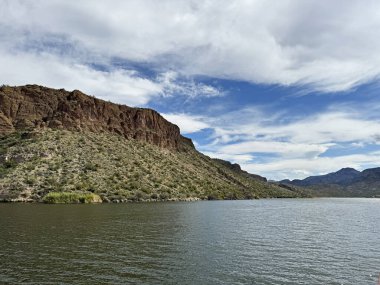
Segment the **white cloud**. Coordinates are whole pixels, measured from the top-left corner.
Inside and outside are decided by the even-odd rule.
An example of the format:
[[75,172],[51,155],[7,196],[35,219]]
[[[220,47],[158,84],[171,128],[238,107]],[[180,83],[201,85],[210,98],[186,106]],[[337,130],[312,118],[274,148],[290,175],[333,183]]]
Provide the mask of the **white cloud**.
[[369,143],[376,143],[380,137],[380,120],[371,117],[371,114],[365,106],[360,106],[361,111],[343,110],[328,110],[315,115],[292,119],[285,123],[281,121],[285,118],[291,118],[291,114],[282,114],[282,119],[275,115],[267,115],[263,112],[257,113],[267,119],[256,119],[255,115],[250,118],[244,110],[233,112],[234,118],[232,120],[230,114],[216,118],[210,118],[206,119],[216,130],[215,135],[218,142],[233,142],[234,140],[277,141],[288,142],[294,144],[326,144],[338,142],[355,142],[359,141]]
[[11,52],[0,48],[0,83],[10,85],[39,84],[54,88],[64,88],[68,90],[79,89],[85,93],[92,95],[105,100],[132,106],[139,106],[144,105],[154,98],[161,96],[209,97],[220,96],[224,93],[216,88],[211,86],[190,81],[183,82],[175,76],[168,77],[168,73],[159,74],[157,78],[146,78],[134,70],[129,70],[107,66],[108,70],[100,70],[86,64],[84,58],[75,61],[71,58],[43,52],[39,53],[30,53],[17,51]]
[[380,156],[380,152],[370,152],[366,154],[359,154],[347,155],[332,157],[316,157],[312,159],[278,159],[263,163],[258,164],[256,163],[242,163],[241,165],[243,169],[253,173],[263,173],[272,179],[279,180],[290,178],[293,179],[300,178],[304,178],[311,175],[319,175],[334,172],[344,167],[350,167],[362,170],[366,168],[377,167],[379,166]]
[[254,158],[252,155],[246,154],[241,155],[237,154],[232,155],[220,152],[212,152],[204,151],[203,153],[208,156],[212,158],[216,158],[225,160],[230,161],[234,163],[238,163],[243,164],[253,160]]
[[163,73],[159,75],[157,81],[162,85],[164,90],[162,94],[166,96],[181,95],[186,96],[191,98],[200,97],[218,97],[224,95],[224,92],[215,87],[201,83],[198,83],[191,79],[183,80],[180,79],[178,73],[173,71],[169,71]]
[[200,131],[200,130],[208,128],[209,126],[208,124],[202,121],[202,117],[198,116],[194,116],[182,113],[172,114],[168,113],[170,114],[162,114],[164,118],[173,123],[179,126],[180,129],[182,134],[188,134]]
[[297,158],[295,157],[311,158],[315,157],[325,152],[333,144],[300,144],[287,142],[271,141],[247,141],[245,142],[235,143],[220,147],[218,150],[222,153],[239,155],[253,152],[258,153],[265,153],[279,155],[282,157],[288,157]]
[[[365,151],[368,145],[376,145],[380,138],[380,119],[373,117],[379,110],[375,103],[368,107],[366,104],[351,106],[347,104],[343,106],[332,106],[320,114],[293,118],[294,114],[283,114],[279,116],[267,110],[257,108],[246,108],[228,113],[218,117],[192,116],[201,122],[207,123],[208,127],[214,130],[213,137],[214,141],[210,144],[199,145],[198,148],[207,155],[240,163],[245,170],[265,176],[272,179],[299,178],[338,170],[344,167],[354,167],[360,169],[377,166],[380,159],[380,153]],[[352,152],[354,150],[362,154],[355,154],[343,155],[338,153]],[[260,153],[257,157],[253,156]]]
[[11,47],[33,40],[37,41],[53,35],[62,36],[69,42],[95,54],[154,64],[164,72],[172,68],[188,75],[203,75],[224,78],[244,80],[252,82],[287,85],[298,84],[307,85],[311,88],[326,92],[345,90],[372,80],[377,80],[380,74],[380,41],[377,33],[380,28],[380,1],[339,0],[326,3],[317,0],[307,1],[300,0],[268,1],[259,0],[232,2],[227,0],[193,1],[176,1],[172,0],[154,1],[149,0],[123,1],[96,1],[92,0],[72,1],[55,0],[47,1],[13,1],[1,0],[0,33],[5,41],[1,44]]
[[87,94],[94,95],[103,99],[134,106],[146,104],[152,97],[157,96],[163,91],[163,86],[151,80],[139,77],[134,71],[131,71],[118,69],[110,71],[102,71],[96,70],[82,64],[73,63],[57,57],[47,54],[39,55],[19,53],[15,54],[7,54],[0,52],[0,69],[0,73],[1,83],[11,85],[36,84],[46,85],[55,88],[64,88],[68,90],[80,89]]

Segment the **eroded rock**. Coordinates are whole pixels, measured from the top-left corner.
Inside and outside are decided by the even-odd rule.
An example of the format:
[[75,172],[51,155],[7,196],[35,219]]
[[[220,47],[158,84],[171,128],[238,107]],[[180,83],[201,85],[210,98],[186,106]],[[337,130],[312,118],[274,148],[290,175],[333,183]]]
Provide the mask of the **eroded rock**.
[[17,130],[39,128],[46,126],[50,128],[54,128],[80,131],[87,130],[94,132],[112,132],[123,136],[128,139],[134,139],[156,145],[164,148],[180,150],[182,144],[192,145],[192,141],[181,136],[179,128],[166,120],[156,111],[149,109],[135,108],[104,101],[87,95],[77,90],[70,92],[61,89],[57,90],[36,85],[25,85],[27,86],[14,87],[4,86],[0,88],[0,135],[8,134]]

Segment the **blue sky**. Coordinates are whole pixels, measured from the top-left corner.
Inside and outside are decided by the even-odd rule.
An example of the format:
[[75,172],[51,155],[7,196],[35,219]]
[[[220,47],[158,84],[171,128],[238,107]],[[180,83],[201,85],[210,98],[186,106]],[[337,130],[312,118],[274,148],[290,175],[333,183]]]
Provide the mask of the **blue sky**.
[[197,149],[210,156],[237,162],[247,171],[265,176],[271,179],[298,178],[335,171],[343,167],[354,167],[360,170],[380,165],[380,105],[379,94],[380,58],[380,2],[373,0],[356,1],[352,0],[316,1],[287,0],[203,1],[145,0],[113,1],[70,1],[54,0],[14,1],[0,0],[0,76],[2,84],[19,85],[32,83],[70,90],[77,89],[103,99],[132,106],[154,108],[170,121],[180,126],[182,133],[194,140]]

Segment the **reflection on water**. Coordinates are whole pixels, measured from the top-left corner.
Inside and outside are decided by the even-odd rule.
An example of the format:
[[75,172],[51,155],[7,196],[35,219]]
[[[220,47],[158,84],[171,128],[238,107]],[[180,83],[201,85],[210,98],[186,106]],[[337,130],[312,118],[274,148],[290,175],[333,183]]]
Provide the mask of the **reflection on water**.
[[0,284],[302,284],[350,284],[361,285],[376,284],[380,268],[380,199],[279,199],[275,200],[197,202],[84,205],[0,204]]

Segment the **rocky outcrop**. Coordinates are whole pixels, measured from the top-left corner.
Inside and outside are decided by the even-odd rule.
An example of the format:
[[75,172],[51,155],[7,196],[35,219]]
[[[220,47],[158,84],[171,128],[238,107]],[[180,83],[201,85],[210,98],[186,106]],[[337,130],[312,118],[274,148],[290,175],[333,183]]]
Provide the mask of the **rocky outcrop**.
[[96,132],[112,132],[123,136],[127,139],[134,139],[170,149],[180,150],[182,145],[185,144],[193,146],[191,140],[181,136],[179,128],[166,120],[158,113],[152,109],[133,108],[104,101],[87,95],[77,90],[70,92],[61,89],[57,90],[36,85],[28,85],[17,87],[1,86],[0,91],[0,135],[8,134],[18,130],[34,128],[54,128],[80,131],[85,130]]
[[241,174],[246,176],[260,181],[267,182],[267,180],[266,178],[256,174],[251,174],[244,170],[242,170],[240,165],[236,163],[232,163],[228,161],[214,158],[213,160],[221,164],[237,173]]

